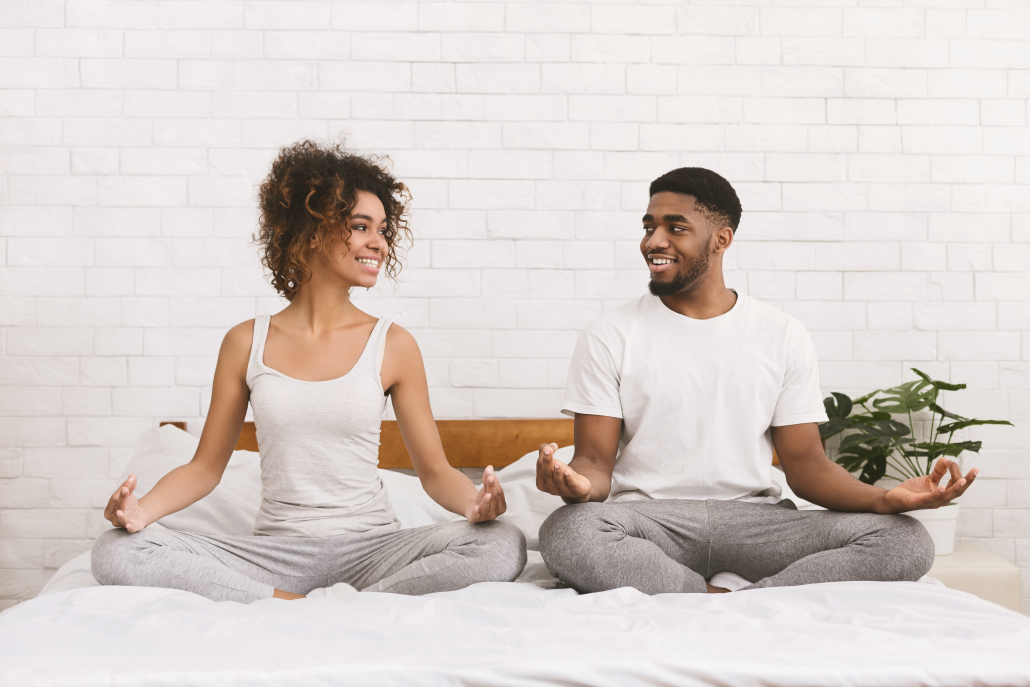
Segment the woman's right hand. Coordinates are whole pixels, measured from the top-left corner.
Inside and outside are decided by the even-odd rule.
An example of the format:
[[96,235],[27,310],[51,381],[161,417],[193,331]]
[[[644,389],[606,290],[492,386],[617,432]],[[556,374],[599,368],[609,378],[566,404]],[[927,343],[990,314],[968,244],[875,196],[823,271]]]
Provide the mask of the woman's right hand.
[[136,475],[130,475],[111,497],[104,513],[104,517],[116,527],[123,528],[132,533],[140,531],[146,527],[150,522],[146,513],[134,495],[133,492],[137,485]]

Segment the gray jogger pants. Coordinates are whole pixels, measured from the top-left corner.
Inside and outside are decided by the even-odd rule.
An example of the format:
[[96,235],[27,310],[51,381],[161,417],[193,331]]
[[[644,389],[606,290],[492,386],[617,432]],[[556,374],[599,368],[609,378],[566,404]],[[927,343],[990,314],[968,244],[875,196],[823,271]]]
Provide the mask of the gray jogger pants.
[[474,524],[458,521],[410,529],[350,534],[321,538],[258,536],[244,537],[214,536],[150,527],[134,534],[115,528],[99,537],[92,550],[92,573],[100,584],[172,588],[189,591],[216,601],[228,600],[246,603],[272,596],[275,589],[301,594],[342,581],[362,590],[416,595],[459,589],[478,582],[515,580],[526,563],[525,537],[519,529],[508,522],[492,521]]
[[797,510],[789,500],[774,505],[712,500],[645,500],[628,502],[569,504],[552,513],[540,529],[540,551],[551,573],[578,592],[594,592],[629,586],[647,594],[678,592],[706,592],[706,580],[721,571],[731,571],[753,583],[746,589],[838,581],[915,581],[928,571],[934,560],[934,545],[923,525],[908,516]]

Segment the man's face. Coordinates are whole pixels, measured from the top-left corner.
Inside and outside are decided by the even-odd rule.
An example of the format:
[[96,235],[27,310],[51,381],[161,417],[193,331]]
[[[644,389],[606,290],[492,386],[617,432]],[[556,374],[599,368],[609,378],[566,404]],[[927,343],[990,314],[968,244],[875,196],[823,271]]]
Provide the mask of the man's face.
[[644,235],[640,247],[651,273],[650,292],[657,296],[669,296],[692,288],[701,282],[708,271],[712,247],[713,231],[705,217],[696,209],[694,197],[672,192],[660,192],[651,197],[643,222]]

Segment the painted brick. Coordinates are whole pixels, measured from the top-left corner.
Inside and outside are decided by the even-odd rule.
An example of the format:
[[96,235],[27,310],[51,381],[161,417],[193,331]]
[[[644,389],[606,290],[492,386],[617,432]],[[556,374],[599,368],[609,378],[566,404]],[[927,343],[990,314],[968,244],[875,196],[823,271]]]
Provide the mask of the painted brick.
[[122,115],[129,117],[206,117],[209,113],[209,95],[205,93],[166,91],[155,91],[139,90],[125,93]]
[[441,59],[445,62],[517,62],[522,60],[525,52],[525,40],[523,36],[492,33],[449,33],[441,36]]
[[652,61],[659,64],[733,64],[738,61],[736,57],[736,41],[731,37],[693,36],[687,41],[681,36],[654,36],[651,41],[652,53]]
[[649,39],[644,36],[584,35],[572,35],[570,45],[571,57],[574,62],[601,62],[646,63],[650,61],[651,48]]
[[507,4],[505,14],[505,27],[507,31],[526,33],[557,32],[570,33],[584,33],[590,31],[591,16],[590,7],[576,4],[547,4],[541,5],[527,3]]
[[642,6],[630,7],[615,5],[594,5],[591,9],[591,29],[593,33],[606,34],[641,34],[645,35],[668,34],[675,32],[676,15],[674,6]]
[[[62,28],[54,29],[38,28],[35,34],[36,55],[46,57],[100,57],[117,58],[123,56],[123,31],[108,29],[72,29]],[[126,53],[125,57],[139,57],[143,55],[132,55]]]
[[1005,98],[1007,94],[1007,80],[1003,70],[983,69],[960,69],[954,68],[945,69],[928,70],[928,81],[927,96],[934,98]]
[[455,387],[496,387],[498,378],[498,361],[491,359],[465,359],[461,360],[451,360],[450,367],[449,380],[451,385]]
[[677,8],[677,31],[682,34],[697,34],[743,36],[757,36],[760,32],[760,9],[756,7],[748,7],[723,5],[713,6],[681,6]]

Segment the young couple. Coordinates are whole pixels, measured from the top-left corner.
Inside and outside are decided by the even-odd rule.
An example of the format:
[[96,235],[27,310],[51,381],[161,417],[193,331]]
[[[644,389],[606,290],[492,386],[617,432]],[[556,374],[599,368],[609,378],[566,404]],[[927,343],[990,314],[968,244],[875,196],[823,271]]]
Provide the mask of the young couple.
[[[448,464],[432,417],[422,356],[413,337],[402,328],[359,311],[349,299],[350,288],[374,286],[381,270],[394,277],[400,267],[393,249],[407,230],[407,189],[374,159],[350,154],[338,147],[302,142],[282,150],[260,190],[260,244],[275,287],[290,303],[282,312],[240,324],[229,331],[219,352],[209,413],[195,456],[137,501],[133,475],[114,492],[104,513],[114,526],[93,545],[92,572],[101,584],[176,588],[219,600],[296,599],[342,582],[364,591],[422,594],[458,589],[476,582],[515,580],[526,562],[525,540],[518,528],[495,519],[506,510],[503,490],[491,467],[485,470],[480,488]],[[805,328],[790,317],[724,287],[722,261],[740,218],[741,206],[729,182],[709,170],[684,167],[652,182],[640,249],[651,274],[650,292],[590,323],[575,349],[562,411],[575,417],[575,455],[567,466],[554,458],[555,444],[540,447],[536,486],[567,501],[540,530],[541,553],[553,574],[581,593],[631,586],[646,593],[726,591],[707,582],[718,572],[734,573],[755,588],[844,580],[916,580],[932,563],[933,546],[921,525],[897,512],[940,506],[961,494],[975,478],[942,459],[931,477],[910,480],[889,491],[862,484],[824,455],[816,423],[825,421],[814,353]],[[240,432],[249,402],[253,409],[261,458],[262,500],[252,537],[211,536],[146,526],[205,497],[218,484]],[[465,521],[402,530],[377,473],[380,419],[390,395],[405,444],[426,493]],[[793,491],[829,510],[800,512],[780,495],[769,474],[774,445]],[[949,472],[953,480],[946,489],[938,484]]]

